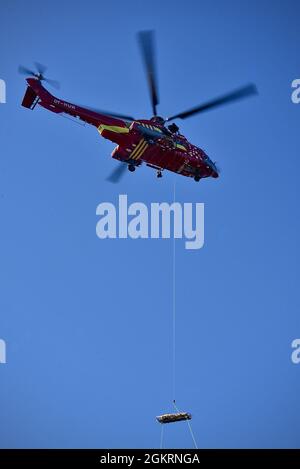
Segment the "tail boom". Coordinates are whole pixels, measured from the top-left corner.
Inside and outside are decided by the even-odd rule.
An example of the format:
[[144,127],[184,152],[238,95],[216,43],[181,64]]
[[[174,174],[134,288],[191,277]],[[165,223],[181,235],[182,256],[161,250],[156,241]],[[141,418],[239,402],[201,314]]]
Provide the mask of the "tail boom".
[[[38,104],[48,110],[57,114],[64,113],[81,120],[96,127],[102,135],[102,129],[109,128],[118,128],[120,134],[127,133],[128,127],[125,121],[121,119],[98,113],[90,109],[84,108],[57,98],[50,93],[43,87],[40,80],[35,78],[27,78],[26,80],[28,85],[21,105],[32,110]],[[106,139],[111,137],[103,135]]]

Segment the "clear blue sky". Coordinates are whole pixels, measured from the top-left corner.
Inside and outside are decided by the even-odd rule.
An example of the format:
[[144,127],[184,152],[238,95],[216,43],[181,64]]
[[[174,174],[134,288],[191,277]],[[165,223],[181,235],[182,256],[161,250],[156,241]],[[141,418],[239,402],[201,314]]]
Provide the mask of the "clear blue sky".
[[[7,341],[7,365],[0,365],[0,447],[158,447],[160,442],[160,428],[154,416],[172,409],[171,343],[172,337],[172,240],[99,240],[95,233],[97,204],[105,201],[116,202],[119,193],[128,194],[129,202],[171,201],[174,177],[177,185],[177,199],[183,202],[205,202],[205,247],[198,251],[185,251],[183,241],[177,241],[177,405],[193,414],[193,429],[200,447],[299,447],[300,421],[300,366],[292,365],[290,342],[300,336],[299,306],[299,129],[300,107],[291,103],[291,80],[300,77],[299,32],[300,4],[296,1],[152,1],[148,6],[138,2],[70,1],[1,1],[0,13],[1,78],[7,82],[7,104],[0,106],[0,178],[1,254],[0,337]],[[182,132],[195,144],[203,147],[222,169],[220,180],[195,181],[168,173],[159,181],[148,167],[127,175],[118,186],[104,181],[116,163],[109,157],[114,145],[100,138],[95,128],[77,125],[42,109],[28,110],[20,107],[25,88],[24,78],[17,74],[17,65],[31,66],[34,60],[49,65],[49,77],[61,80],[60,97],[78,103],[150,118],[150,104],[135,34],[144,28],[157,30],[161,115],[172,114],[252,81],[256,83],[261,95],[180,123]],[[186,423],[166,427],[166,447],[192,447]]]

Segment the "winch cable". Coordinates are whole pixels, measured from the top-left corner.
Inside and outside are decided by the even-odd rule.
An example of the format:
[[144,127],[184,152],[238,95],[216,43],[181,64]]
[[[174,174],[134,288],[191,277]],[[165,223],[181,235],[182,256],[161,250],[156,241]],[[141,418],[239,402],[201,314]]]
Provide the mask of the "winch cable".
[[[173,235],[172,252],[172,388],[173,402],[175,405],[176,387],[176,292],[176,254],[175,235]],[[174,176],[173,189],[173,204],[176,200],[176,180]],[[162,449],[163,447],[164,429],[163,431],[164,425],[162,425],[161,432],[161,444],[160,448]],[[173,226],[173,233],[175,233],[175,230]]]
[[[175,293],[176,289],[176,252],[175,237],[173,234],[172,250],[172,360],[172,391],[173,401],[175,404],[176,390],[176,297]],[[176,180],[174,176],[173,185],[173,204],[176,200]],[[160,447],[163,448],[163,439],[164,435],[163,430],[164,425],[162,425],[161,432],[161,443]],[[173,228],[173,233],[175,232],[174,227]]]
[[[173,239],[172,262],[172,320],[172,373],[173,395],[173,400],[175,403],[176,395],[176,255],[175,232],[175,225],[173,228]],[[176,179],[174,176],[173,189],[173,202],[175,205],[176,197]],[[175,217],[174,215],[173,223],[175,223]]]
[[161,436],[160,445],[160,449],[163,449],[163,445],[164,429],[164,425],[161,425]]
[[[173,405],[177,413],[181,413],[176,405],[176,255],[175,232],[175,224],[173,227],[172,260],[172,385]],[[189,420],[187,419],[187,423],[191,436],[193,442],[196,449],[198,449],[197,443]],[[161,428],[160,449],[163,449],[164,437],[164,424],[162,424]],[[176,199],[176,179],[174,175],[173,190],[173,202],[175,205]],[[174,220],[173,218],[173,223],[175,223]]]
[[[186,420],[191,436],[192,439],[196,450],[197,449],[198,449],[197,443],[193,432],[191,424],[189,420]],[[175,409],[178,413],[180,412],[176,404],[175,400],[174,399],[173,404]]]
[[[180,412],[176,404],[176,249],[175,230],[175,226],[173,226],[173,232],[172,255],[172,384],[173,404],[176,412]],[[189,420],[187,420],[187,423],[195,448],[198,449],[197,443]],[[173,189],[173,202],[175,205],[176,199],[176,177],[174,174]],[[161,450],[163,447],[163,440],[164,436],[163,429],[164,425],[162,425],[161,432]],[[172,223],[175,223],[175,216]]]

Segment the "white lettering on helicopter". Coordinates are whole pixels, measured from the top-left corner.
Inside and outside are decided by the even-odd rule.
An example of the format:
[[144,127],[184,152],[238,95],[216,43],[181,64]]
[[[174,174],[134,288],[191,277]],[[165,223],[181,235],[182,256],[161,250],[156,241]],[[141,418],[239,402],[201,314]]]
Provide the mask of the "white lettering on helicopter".
[[6,103],[6,84],[4,80],[0,79],[0,103],[2,104]]
[[0,339],[0,364],[5,364],[6,362],[6,344],[4,340],[2,339]]
[[70,109],[74,109],[74,110],[76,109],[75,105],[70,104],[66,102],[58,100],[59,99],[54,99],[54,104],[60,105]]
[[[154,239],[162,238],[166,239],[171,238],[171,224],[173,227],[173,238],[185,238],[185,248],[191,250],[199,249],[203,247],[204,243],[204,203],[196,203],[193,210],[193,203],[184,203],[174,202],[170,204],[166,202],[160,203],[151,203],[150,214],[149,218],[148,207],[144,203],[138,202],[133,203],[128,206],[127,195],[123,194],[119,196],[118,209],[113,203],[105,202],[99,204],[96,209],[96,214],[100,216],[96,226],[96,234],[100,239],[113,238],[125,239],[129,237],[133,239],[141,238],[145,239],[149,238]],[[193,221],[195,211],[195,223]]]
[[294,79],[292,82],[291,87],[296,89],[292,92],[291,99],[294,104],[296,104],[300,103],[300,79]]

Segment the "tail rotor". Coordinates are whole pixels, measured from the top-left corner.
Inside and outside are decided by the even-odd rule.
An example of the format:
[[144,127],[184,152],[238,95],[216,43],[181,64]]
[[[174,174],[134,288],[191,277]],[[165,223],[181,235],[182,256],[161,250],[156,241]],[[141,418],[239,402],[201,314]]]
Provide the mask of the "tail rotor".
[[60,85],[58,81],[51,79],[46,78],[45,75],[47,68],[46,66],[38,62],[34,62],[36,71],[32,70],[21,65],[18,68],[19,73],[23,75],[30,76],[34,77],[40,81],[44,81],[54,88],[59,89]]

